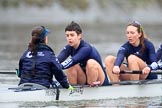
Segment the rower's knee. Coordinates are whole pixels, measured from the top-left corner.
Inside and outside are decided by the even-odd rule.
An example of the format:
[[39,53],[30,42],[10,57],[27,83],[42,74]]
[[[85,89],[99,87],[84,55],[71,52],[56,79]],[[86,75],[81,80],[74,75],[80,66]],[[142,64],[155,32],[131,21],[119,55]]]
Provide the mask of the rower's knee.
[[128,62],[129,66],[131,64],[137,63],[137,56],[133,55],[130,55],[128,58]]
[[86,67],[89,69],[93,69],[93,70],[97,68],[98,66],[97,67],[98,64],[96,63],[98,62],[92,59],[89,59],[87,62]]
[[69,81],[70,84],[77,84],[77,71],[75,65],[74,67],[68,68],[67,71],[67,77]]
[[104,62],[105,62],[106,67],[110,66],[110,65],[114,64],[115,58],[114,56],[110,55],[106,57]]

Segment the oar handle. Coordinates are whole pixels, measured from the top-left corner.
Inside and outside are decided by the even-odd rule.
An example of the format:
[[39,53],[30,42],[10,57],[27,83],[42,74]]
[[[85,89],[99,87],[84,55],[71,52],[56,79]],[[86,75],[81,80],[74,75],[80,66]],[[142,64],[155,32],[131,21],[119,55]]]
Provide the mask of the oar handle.
[[[119,74],[142,74],[142,71],[140,70],[136,70],[124,71],[123,70],[119,72],[121,73]],[[162,74],[162,70],[153,70],[149,73],[158,74]]]
[[142,71],[136,70],[132,70],[128,71],[120,71],[120,74],[142,74]]

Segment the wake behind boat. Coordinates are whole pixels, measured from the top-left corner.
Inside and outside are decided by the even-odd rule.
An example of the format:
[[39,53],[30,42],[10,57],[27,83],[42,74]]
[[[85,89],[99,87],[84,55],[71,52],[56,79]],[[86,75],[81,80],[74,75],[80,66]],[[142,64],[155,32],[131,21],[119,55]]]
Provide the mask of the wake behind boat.
[[27,89],[22,91],[17,89],[16,85],[8,85],[4,84],[0,89],[0,93],[1,99],[0,97],[0,102],[35,102],[33,101],[41,102],[60,101],[67,101],[86,100],[90,100],[109,99],[125,98],[140,97],[151,97],[162,96],[162,80],[160,79],[156,79],[158,80],[152,80],[132,81],[123,81],[119,83],[122,85],[118,86],[100,86],[90,87],[82,85],[74,86],[74,90],[72,91],[70,91],[66,89],[60,88],[59,91],[55,88],[56,89],[34,89],[34,88],[29,90]]

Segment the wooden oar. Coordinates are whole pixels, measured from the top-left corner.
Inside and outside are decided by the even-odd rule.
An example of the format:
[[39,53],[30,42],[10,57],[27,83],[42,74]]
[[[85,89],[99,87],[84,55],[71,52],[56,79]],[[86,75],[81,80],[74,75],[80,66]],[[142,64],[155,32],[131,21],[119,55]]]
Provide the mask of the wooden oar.
[[[140,70],[133,70],[129,71],[120,71],[120,74],[142,74],[142,71]],[[162,74],[162,70],[152,70],[151,73],[156,74]]]
[[16,75],[16,71],[10,71],[4,70],[0,70],[0,74],[5,74]]

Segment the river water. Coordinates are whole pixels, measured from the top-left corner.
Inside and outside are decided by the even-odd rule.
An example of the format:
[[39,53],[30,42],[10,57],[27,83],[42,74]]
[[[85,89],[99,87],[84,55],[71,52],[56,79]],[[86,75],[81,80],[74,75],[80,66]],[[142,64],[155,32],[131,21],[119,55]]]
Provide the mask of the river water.
[[[30,34],[32,29],[32,28],[37,25],[24,25],[22,24],[18,25],[12,24],[14,25],[5,24],[7,25],[0,25],[0,59],[1,61],[0,70],[9,70],[11,71],[18,67],[18,62],[20,57],[24,51],[26,49],[31,38]],[[76,108],[74,107],[81,108],[97,107],[122,108],[150,108],[154,107],[154,108],[162,106],[162,97],[156,97],[152,98],[136,98],[124,99],[108,100],[86,101],[72,102],[68,102],[58,103],[60,102],[40,103],[0,103],[0,105],[4,108],[15,108],[22,107],[20,108],[35,107],[58,108]],[[101,24],[91,24],[87,25],[85,24],[81,24],[81,26],[83,30],[83,39],[94,45],[98,50],[100,53],[103,60],[108,55],[113,54],[111,55],[116,55],[117,51],[121,44],[125,42],[126,41],[125,30],[127,24],[103,24],[99,23]],[[51,32],[49,35],[49,43],[48,43],[54,50],[56,54],[57,55],[62,48],[66,43],[65,35],[64,33],[64,29],[67,24],[55,25],[45,24],[45,25]],[[154,43],[156,50],[161,43],[161,37],[162,33],[161,28],[162,28],[162,24],[158,24],[154,25],[143,24],[143,28],[146,33],[151,41]],[[6,83],[6,84],[11,83],[17,84],[19,80],[16,76],[6,75],[0,75],[0,85]]]

